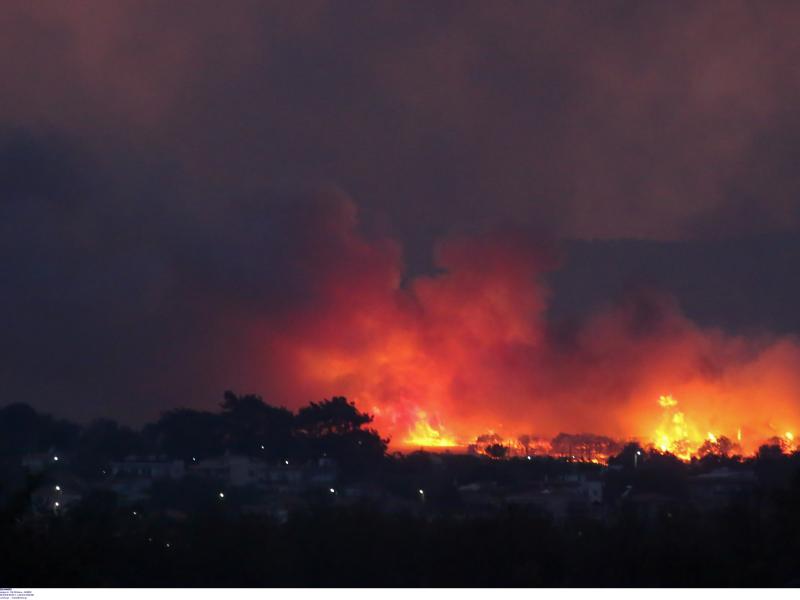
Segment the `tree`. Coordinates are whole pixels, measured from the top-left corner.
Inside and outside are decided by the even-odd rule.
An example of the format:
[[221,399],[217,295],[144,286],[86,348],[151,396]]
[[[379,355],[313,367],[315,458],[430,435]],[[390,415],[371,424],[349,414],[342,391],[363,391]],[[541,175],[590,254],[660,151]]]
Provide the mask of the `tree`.
[[46,452],[50,449],[69,450],[73,447],[80,431],[79,426],[64,420],[60,420],[46,414],[41,414],[27,404],[21,403],[14,403],[0,409],[0,456],[22,455],[28,453]]
[[625,445],[619,454],[610,458],[609,459],[609,465],[619,465],[625,468],[635,468],[641,463],[644,456],[644,452],[641,446],[638,442],[633,442]]
[[357,469],[364,469],[374,465],[385,457],[388,441],[381,438],[376,430],[362,428],[373,421],[373,416],[361,412],[344,397],[335,397],[330,400],[324,400],[318,403],[314,402],[300,410],[295,419],[296,434],[306,443],[307,450],[315,455],[325,455],[339,459],[345,466]]
[[194,458],[202,458],[221,454],[224,450],[224,434],[221,416],[209,412],[183,408],[166,411],[157,422],[147,425],[144,431],[145,436],[156,452],[187,460]]
[[226,436],[226,445],[237,452],[269,458],[277,458],[291,454],[293,450],[293,413],[282,407],[274,407],[264,403],[261,397],[256,395],[248,395],[238,396],[230,391],[226,391],[221,405],[222,411],[221,415]]
[[320,438],[329,435],[345,435],[359,430],[364,425],[371,423],[374,418],[370,415],[360,412],[353,403],[348,402],[345,397],[334,397],[330,400],[324,400],[318,403],[312,401],[309,406],[300,409],[295,420],[297,429],[308,436]]
[[506,446],[497,443],[487,446],[485,450],[486,454],[493,458],[498,459],[504,458],[507,454],[508,450]]
[[144,447],[143,441],[138,433],[111,420],[105,419],[98,419],[83,429],[77,442],[73,460],[74,465],[82,474],[91,478],[99,476],[102,470],[110,461],[122,459],[129,455],[142,452]]

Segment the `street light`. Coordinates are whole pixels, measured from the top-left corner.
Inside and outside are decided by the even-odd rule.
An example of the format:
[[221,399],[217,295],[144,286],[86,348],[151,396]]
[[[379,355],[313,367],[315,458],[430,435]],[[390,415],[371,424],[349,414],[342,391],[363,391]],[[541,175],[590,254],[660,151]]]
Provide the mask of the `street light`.
[[335,494],[336,492],[337,491],[333,488],[329,488],[329,492],[332,494]]
[[59,461],[59,458],[56,454],[53,458],[54,461],[57,462]]
[[643,453],[639,450],[637,450],[634,457],[634,464],[635,468],[638,468],[638,459],[642,454]]
[[220,499],[224,499],[225,495],[224,492],[219,492],[219,494],[218,495]]
[[61,490],[61,489],[60,485],[55,485],[55,491],[60,492]]

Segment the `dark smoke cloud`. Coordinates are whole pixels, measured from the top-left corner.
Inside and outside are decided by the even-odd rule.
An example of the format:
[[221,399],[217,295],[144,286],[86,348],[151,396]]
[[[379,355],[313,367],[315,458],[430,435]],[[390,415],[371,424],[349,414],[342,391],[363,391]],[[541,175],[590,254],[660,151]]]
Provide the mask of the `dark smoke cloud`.
[[[796,159],[800,129],[796,116],[799,8],[793,3],[439,2],[424,8],[405,2],[211,2],[98,2],[6,2],[0,20],[0,71],[6,91],[0,98],[0,240],[2,267],[0,367],[3,395],[76,416],[109,413],[138,421],[169,405],[214,403],[218,390],[244,386],[282,394],[280,360],[266,365],[262,355],[265,332],[326,306],[373,305],[376,297],[433,269],[435,240],[515,226],[547,239],[628,237],[675,240],[796,231],[798,217]],[[300,323],[321,342],[342,337],[341,322]],[[464,265],[478,258],[467,251],[438,258]],[[689,263],[706,252],[692,249]],[[367,344],[356,336],[343,343]]]

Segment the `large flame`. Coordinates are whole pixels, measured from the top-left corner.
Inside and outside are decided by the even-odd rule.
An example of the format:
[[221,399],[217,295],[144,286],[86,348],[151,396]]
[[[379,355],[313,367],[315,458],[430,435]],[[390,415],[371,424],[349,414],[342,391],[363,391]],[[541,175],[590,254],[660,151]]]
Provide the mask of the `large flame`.
[[410,428],[407,436],[403,441],[404,445],[425,448],[450,448],[459,446],[455,439],[449,436],[440,428],[434,428],[428,421],[427,414],[423,411],[419,411],[418,415],[418,419]]
[[405,279],[399,246],[390,239],[366,239],[357,232],[354,208],[345,203],[309,232],[313,245],[298,244],[296,269],[315,300],[292,305],[270,317],[256,334],[268,368],[257,384],[296,405],[333,394],[349,396],[361,408],[375,414],[375,426],[395,448],[481,446],[488,431],[514,452],[528,454],[543,451],[589,459],[615,451],[612,441],[634,441],[685,458],[711,451],[753,453],[769,439],[794,448],[793,432],[800,426],[800,346],[794,338],[763,335],[748,338],[701,327],[688,320],[667,295],[635,294],[579,323],[566,326],[547,321],[547,291],[541,277],[554,265],[547,252],[517,234],[449,238],[436,249],[437,274]]

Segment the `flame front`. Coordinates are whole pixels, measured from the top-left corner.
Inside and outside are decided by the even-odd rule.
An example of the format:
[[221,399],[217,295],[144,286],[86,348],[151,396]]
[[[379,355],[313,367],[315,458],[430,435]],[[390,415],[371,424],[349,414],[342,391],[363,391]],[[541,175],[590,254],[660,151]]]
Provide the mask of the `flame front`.
[[435,273],[413,277],[403,268],[401,246],[388,238],[366,238],[359,233],[354,206],[328,208],[309,234],[309,248],[297,241],[297,271],[315,299],[306,304],[290,304],[264,321],[257,331],[268,368],[253,385],[295,407],[331,395],[344,395],[375,416],[374,426],[396,448],[506,447],[508,452],[528,455],[543,452],[589,460],[614,453],[617,444],[632,441],[687,459],[706,452],[754,454],[761,443],[779,443],[788,449],[796,447],[793,434],[800,426],[800,344],[793,336],[741,336],[698,325],[685,316],[671,297],[638,292],[575,323],[550,322],[544,276],[555,264],[548,252],[521,233],[450,237],[435,248]]
[[446,434],[440,429],[434,428],[428,421],[427,414],[423,411],[418,412],[418,419],[408,432],[407,436],[404,440],[404,445],[425,448],[450,448],[458,446],[456,440]]

